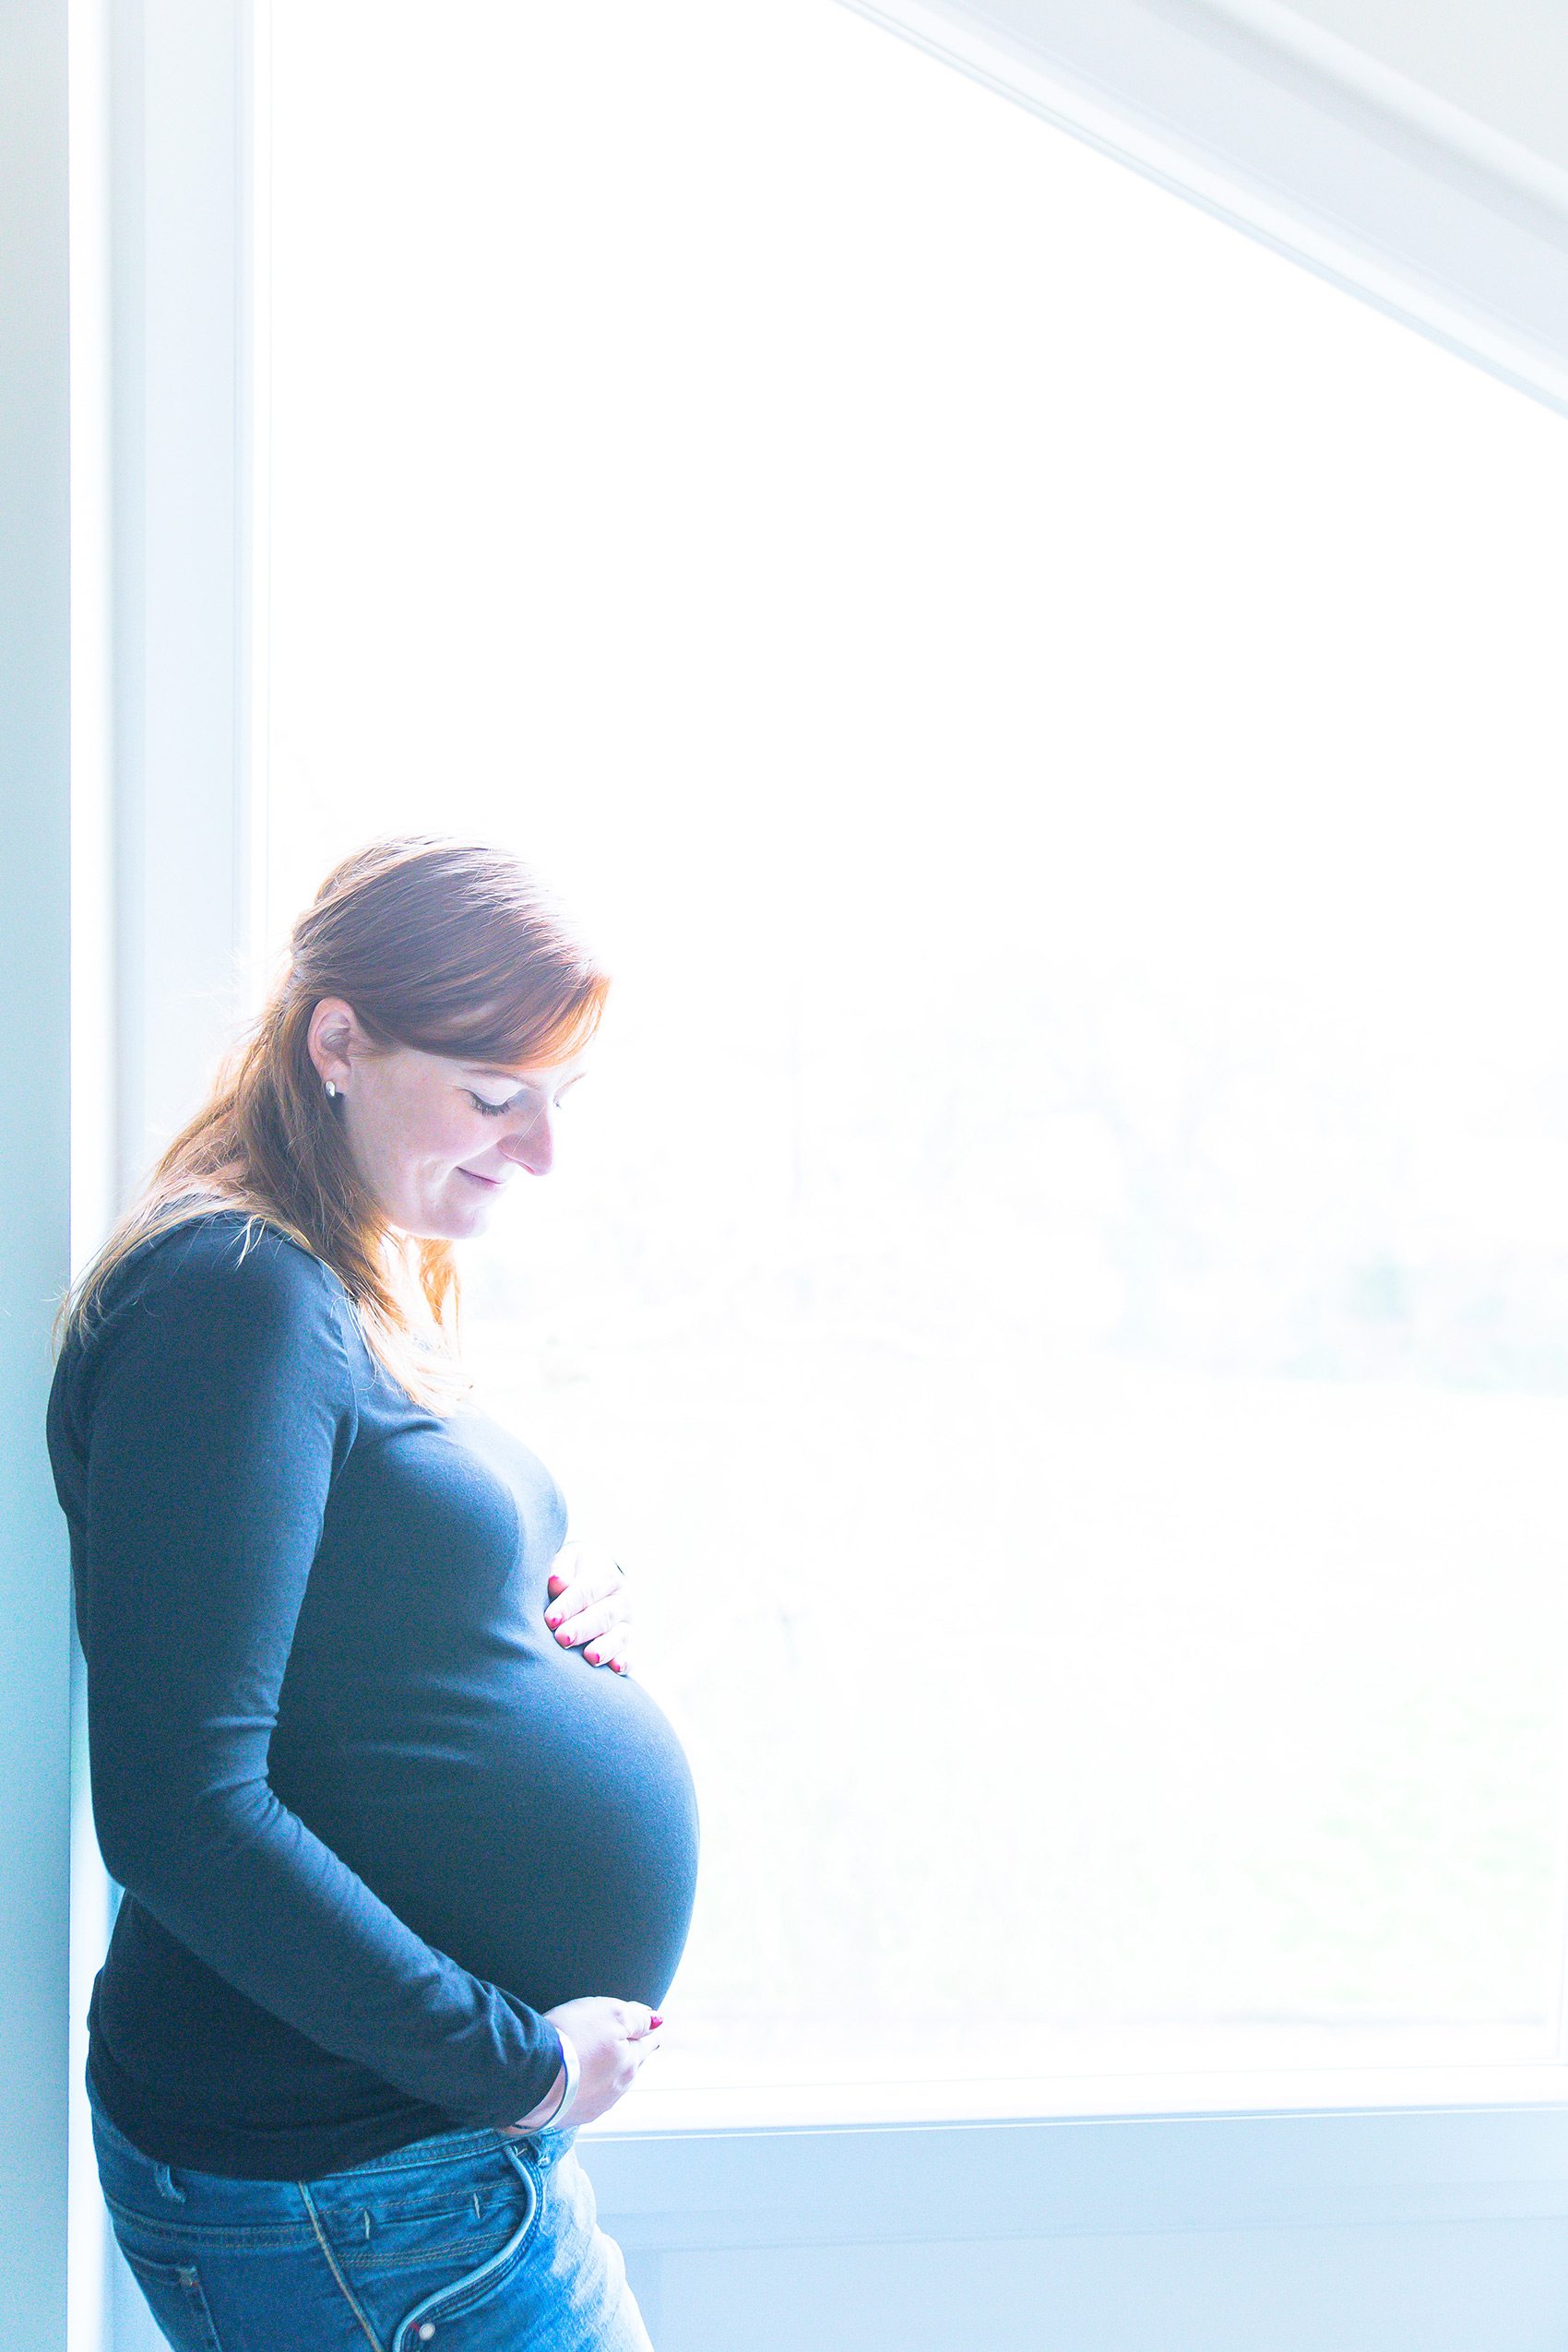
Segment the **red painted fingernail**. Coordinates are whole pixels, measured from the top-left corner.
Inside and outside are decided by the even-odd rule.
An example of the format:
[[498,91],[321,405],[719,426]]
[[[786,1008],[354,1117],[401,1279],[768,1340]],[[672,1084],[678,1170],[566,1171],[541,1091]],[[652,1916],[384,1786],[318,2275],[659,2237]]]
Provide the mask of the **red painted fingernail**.
[[561,1621],[560,1612],[552,1614],[547,1612],[545,1622],[553,1629],[559,1626]]
[[650,2016],[650,2028],[657,2027],[662,2024],[663,2020],[661,2014],[655,2013]]
[[585,1653],[589,1662],[596,1665],[600,1664],[600,1654],[595,1651],[588,1651]]
[[571,1645],[571,1637],[568,1632],[563,1631],[557,1633],[557,1639],[564,1645]]

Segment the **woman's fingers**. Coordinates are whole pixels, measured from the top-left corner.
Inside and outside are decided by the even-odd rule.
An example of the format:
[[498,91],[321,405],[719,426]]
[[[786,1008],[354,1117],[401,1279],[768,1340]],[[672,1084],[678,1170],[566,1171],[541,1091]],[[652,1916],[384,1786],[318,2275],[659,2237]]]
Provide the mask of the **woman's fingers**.
[[608,1633],[621,1621],[619,1608],[615,1600],[612,1598],[596,1602],[573,1613],[552,1603],[546,1613],[547,1626],[553,1618],[558,1621],[552,1628],[557,1641],[564,1646],[582,1645]]
[[615,1563],[602,1551],[596,1553],[575,1542],[562,1547],[549,1580],[550,1595],[545,1607],[545,1622],[562,1647],[580,1647],[593,1665],[610,1665],[622,1673],[630,1670],[621,1655],[627,1619],[624,1577]]
[[619,1573],[612,1569],[587,1569],[566,1575],[553,1568],[549,1582],[549,1604],[553,1610],[558,1604],[578,1605],[611,1596],[621,1587],[624,1581]]
[[607,1666],[623,1674],[630,1673],[631,1629],[624,1621],[605,1635],[592,1640],[583,1653],[592,1664]]
[[630,1628],[623,1623],[609,1633],[591,1638],[583,1649],[583,1655],[591,1665],[608,1667],[622,1674],[630,1674]]
[[623,1675],[630,1673],[624,1582],[621,1570],[606,1551],[570,1540],[557,1553],[549,1580],[544,1621],[561,1647],[578,1647],[593,1666],[605,1666]]
[[557,1554],[548,1582],[546,1621],[553,1630],[566,1628],[576,1619],[597,1607],[608,1608],[609,1615],[582,1629],[589,1633],[602,1631],[624,1614],[624,1578],[617,1564],[604,1551],[591,1552],[582,1546],[570,1542]]
[[600,1598],[620,1588],[625,1578],[620,1564],[600,1546],[588,1546],[571,1539],[561,1547],[552,1562],[548,1589],[552,1598],[564,1598],[572,1591],[586,1600]]

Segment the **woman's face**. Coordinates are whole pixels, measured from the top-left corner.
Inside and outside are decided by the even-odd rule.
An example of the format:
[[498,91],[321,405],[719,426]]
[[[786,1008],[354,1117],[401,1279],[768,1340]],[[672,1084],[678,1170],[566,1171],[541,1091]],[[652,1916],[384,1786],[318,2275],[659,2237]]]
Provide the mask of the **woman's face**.
[[339,1089],[339,1111],[358,1171],[390,1224],[416,1238],[461,1240],[484,1229],[506,1186],[524,1174],[545,1175],[553,1164],[557,1108],[582,1074],[584,1056],[547,1066],[505,1070],[403,1048],[377,1053],[365,1039],[346,1003],[327,999],[315,1009],[307,1036],[319,1076]]

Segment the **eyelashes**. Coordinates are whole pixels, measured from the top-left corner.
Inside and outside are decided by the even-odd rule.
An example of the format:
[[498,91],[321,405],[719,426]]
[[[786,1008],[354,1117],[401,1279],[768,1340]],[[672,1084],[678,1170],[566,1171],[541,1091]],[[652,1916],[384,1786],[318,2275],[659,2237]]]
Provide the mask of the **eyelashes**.
[[[490,1102],[470,1090],[464,1089],[468,1099],[481,1115],[492,1118],[504,1116],[518,1108],[523,1098],[517,1097],[498,1104]],[[555,1099],[555,1108],[559,1108],[571,1090],[569,1086]]]

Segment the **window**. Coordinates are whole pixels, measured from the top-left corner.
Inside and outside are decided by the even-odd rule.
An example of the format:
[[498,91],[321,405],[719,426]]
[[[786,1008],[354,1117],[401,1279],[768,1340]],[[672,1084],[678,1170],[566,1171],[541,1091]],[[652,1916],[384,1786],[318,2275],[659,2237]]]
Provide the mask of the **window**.
[[434,823],[511,839],[584,911],[621,978],[563,1166],[472,1258],[473,1351],[486,1388],[638,1574],[642,1673],[689,1745],[704,1812],[705,1875],[662,2077],[698,2103],[837,2084],[888,2113],[984,2074],[999,2112],[1025,2075],[1526,2063],[1561,2056],[1568,1693],[1562,1443],[1568,1421],[1568,955],[1559,920],[1568,458],[1554,418],[845,12],[719,7],[456,14],[275,0],[272,60],[267,903],[274,935],[335,855],[373,832]]

